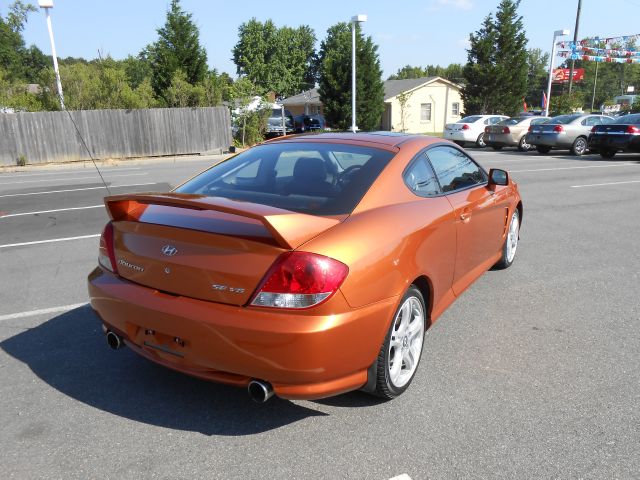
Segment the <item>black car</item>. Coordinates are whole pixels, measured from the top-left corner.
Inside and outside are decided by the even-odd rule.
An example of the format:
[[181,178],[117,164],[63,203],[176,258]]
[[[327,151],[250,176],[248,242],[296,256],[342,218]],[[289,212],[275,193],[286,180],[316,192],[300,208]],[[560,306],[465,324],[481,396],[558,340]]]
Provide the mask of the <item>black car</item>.
[[326,119],[321,114],[317,114],[311,115],[301,114],[294,117],[294,121],[295,129],[296,133],[301,133],[313,131],[318,131],[327,129]]
[[615,119],[610,123],[594,126],[591,131],[588,140],[589,149],[600,154],[602,158],[613,158],[618,151],[629,152],[640,152],[640,114],[630,114]]
[[[267,137],[283,136],[283,125],[282,110],[278,108],[273,108],[270,117],[268,118],[265,132]],[[290,134],[294,133],[294,120],[290,111],[285,109],[284,112],[284,134]]]

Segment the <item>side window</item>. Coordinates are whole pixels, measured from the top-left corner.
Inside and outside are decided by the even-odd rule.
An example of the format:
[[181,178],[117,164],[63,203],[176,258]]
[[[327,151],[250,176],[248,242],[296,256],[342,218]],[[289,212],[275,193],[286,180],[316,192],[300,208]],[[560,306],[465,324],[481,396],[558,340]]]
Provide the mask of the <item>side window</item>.
[[444,146],[439,146],[428,150],[426,154],[429,159],[439,181],[443,192],[450,192],[485,183],[487,179],[486,175],[482,169],[469,157],[459,150],[452,147]]
[[587,117],[582,123],[583,125],[590,126],[600,125],[601,123],[601,118],[596,116],[592,117]]
[[434,173],[427,159],[425,154],[420,154],[404,173],[404,181],[411,191],[417,195],[426,197],[438,195],[440,194],[440,188]]
[[498,123],[504,119],[506,118],[499,117],[495,117],[490,119],[490,124],[493,125]]

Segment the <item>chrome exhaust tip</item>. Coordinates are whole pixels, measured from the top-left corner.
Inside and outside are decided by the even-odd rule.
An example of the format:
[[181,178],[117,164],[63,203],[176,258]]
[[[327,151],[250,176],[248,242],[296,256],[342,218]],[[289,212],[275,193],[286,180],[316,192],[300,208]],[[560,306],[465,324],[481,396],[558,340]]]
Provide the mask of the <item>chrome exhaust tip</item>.
[[270,399],[274,394],[273,388],[270,383],[259,380],[251,380],[248,385],[248,394],[252,400],[258,403],[263,403]]
[[107,343],[110,348],[114,350],[118,350],[124,346],[124,339],[112,331],[108,331],[106,335],[106,337]]

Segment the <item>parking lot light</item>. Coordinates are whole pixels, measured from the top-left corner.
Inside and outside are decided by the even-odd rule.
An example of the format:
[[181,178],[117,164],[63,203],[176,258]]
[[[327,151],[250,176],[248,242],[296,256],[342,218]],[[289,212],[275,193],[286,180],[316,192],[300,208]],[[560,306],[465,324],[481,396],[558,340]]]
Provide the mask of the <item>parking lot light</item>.
[[355,133],[358,129],[356,125],[356,25],[367,21],[367,15],[363,14],[359,14],[351,17],[351,21],[352,33],[352,123],[351,130]]
[[39,7],[44,9],[46,14],[46,19],[50,40],[52,52],[52,56],[58,94],[61,107],[61,110],[65,110],[64,100],[58,65],[53,33],[51,19],[49,10],[53,7],[53,0],[39,0]]
[[570,34],[570,32],[567,28],[562,30],[557,30],[554,32],[552,48],[550,59],[549,72],[549,76],[548,80],[546,100],[545,111],[545,116],[549,116],[549,108],[551,96],[551,88],[553,73],[554,64],[556,49],[556,39],[561,36],[565,36]]

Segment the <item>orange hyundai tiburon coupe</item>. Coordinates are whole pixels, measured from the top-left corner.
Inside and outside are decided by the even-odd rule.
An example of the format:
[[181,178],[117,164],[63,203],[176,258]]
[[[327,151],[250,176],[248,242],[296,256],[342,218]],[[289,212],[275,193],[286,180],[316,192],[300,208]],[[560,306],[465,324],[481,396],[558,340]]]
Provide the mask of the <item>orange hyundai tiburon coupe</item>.
[[207,380],[247,387],[253,400],[265,401],[274,394],[287,399],[316,399],[358,389],[393,399],[407,389],[415,375],[422,351],[425,331],[470,284],[491,267],[506,268],[514,262],[523,210],[517,186],[503,169],[487,172],[460,147],[439,138],[383,132],[295,136],[261,144],[211,167],[168,193],[126,194],[104,198],[111,219],[100,238],[98,266],[88,277],[91,304],[103,322],[108,344],[116,350],[125,344],[138,354],[167,367]]

